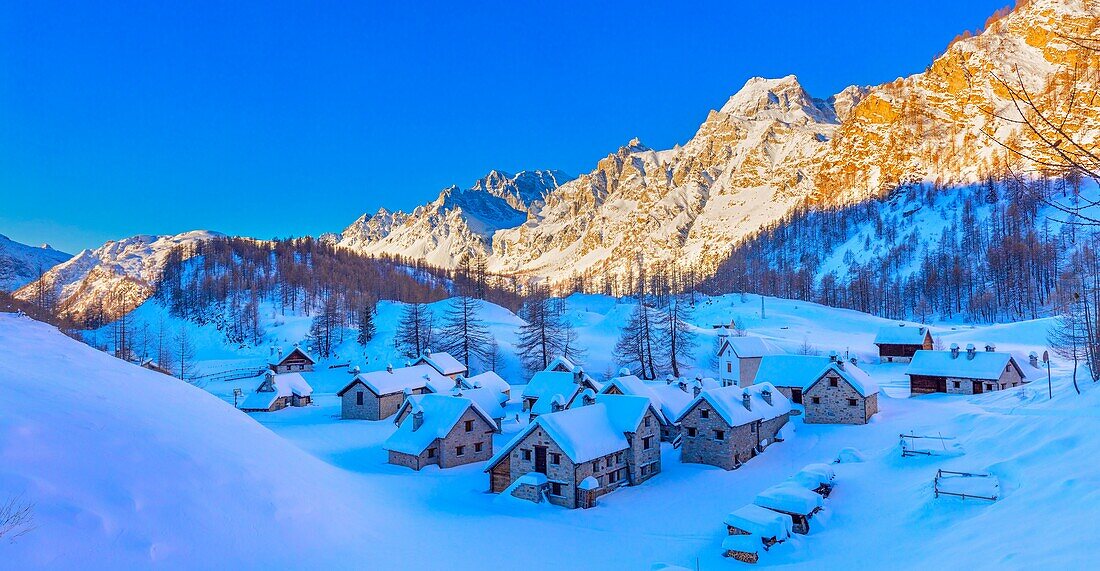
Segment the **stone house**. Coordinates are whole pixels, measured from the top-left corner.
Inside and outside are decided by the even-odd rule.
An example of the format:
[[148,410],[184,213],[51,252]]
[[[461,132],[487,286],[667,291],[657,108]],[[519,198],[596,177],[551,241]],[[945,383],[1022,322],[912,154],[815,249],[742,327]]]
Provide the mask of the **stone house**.
[[457,379],[461,380],[463,388],[485,388],[494,390],[505,396],[505,400],[510,399],[511,393],[511,385],[496,373],[493,371],[487,371],[477,375],[466,377],[461,375]]
[[478,405],[484,413],[488,415],[496,424],[498,434],[502,425],[505,414],[505,407],[507,403],[507,397],[493,388],[482,387],[466,388],[462,385],[457,384],[447,394],[457,397],[468,398]]
[[597,498],[624,485],[637,485],[661,472],[660,425],[659,413],[645,397],[621,395],[595,395],[589,392],[584,405],[538,416],[490,460],[485,471],[490,474],[490,492],[504,493],[537,502],[544,499],[553,504],[569,508],[586,508],[594,505]]
[[661,437],[663,441],[672,442],[680,433],[679,426],[674,422],[683,412],[699,392],[685,385],[656,382],[647,382],[630,373],[629,369],[624,368],[619,371],[619,376],[612,379],[605,384],[601,394],[613,394],[643,396],[650,399],[654,406],[662,415]]
[[421,364],[399,368],[388,367],[384,370],[357,374],[352,381],[340,390],[337,394],[341,399],[341,418],[348,419],[382,420],[395,414],[408,395],[416,395],[434,392],[447,392],[455,386],[454,380],[441,374],[433,367],[427,364]]
[[766,446],[775,441],[781,428],[787,423],[791,408],[789,400],[769,383],[760,383],[744,388],[735,385],[701,391],[677,421],[682,429],[681,462],[700,463],[717,466],[727,470],[735,469],[764,450]]
[[780,484],[766,489],[756,496],[753,504],[789,516],[792,521],[792,532],[800,534],[809,534],[810,520],[813,516],[824,508],[823,496],[799,486]]
[[1011,353],[997,351],[994,345],[987,345],[984,351],[977,351],[973,344],[967,344],[965,355],[961,352],[957,344],[952,344],[948,351],[918,351],[906,371],[909,377],[911,394],[915,395],[937,392],[952,394],[978,394],[1017,387],[1028,381],[1027,374]]
[[805,422],[809,424],[866,424],[872,416],[878,412],[878,398],[879,388],[867,373],[858,368],[855,363],[847,363],[833,354],[832,360],[803,393],[803,403],[805,410]]
[[466,366],[448,353],[444,352],[434,352],[427,351],[411,364],[413,365],[420,365],[424,364],[429,365],[436,369],[440,374],[448,377],[454,379],[461,375],[466,375],[468,371]]
[[880,362],[910,362],[914,354],[920,350],[933,350],[933,339],[928,328],[922,325],[918,326],[908,326],[902,322],[894,326],[884,326],[878,332],[873,343],[878,347]]
[[498,429],[497,422],[473,400],[468,398],[437,394],[412,395],[403,403],[396,416],[395,422],[399,427],[383,444],[383,449],[388,450],[388,463],[418,470],[428,465],[437,465],[441,469],[488,460],[493,454],[493,435]]
[[244,412],[273,412],[289,406],[300,407],[309,405],[311,401],[312,388],[299,373],[289,373],[277,374],[273,371],[268,370],[263,380],[253,393],[248,395],[238,408]]
[[830,357],[824,356],[800,355],[769,355],[762,358],[756,377],[756,381],[770,383],[795,404],[803,404],[803,393],[817,378],[819,374],[830,362]]
[[767,355],[777,355],[785,353],[769,342],[761,338],[753,336],[730,336],[728,329],[720,329],[717,358],[719,367],[718,374],[718,381],[723,386],[730,386],[735,385],[743,387],[748,386],[754,383],[762,358]]
[[277,361],[270,363],[270,367],[274,372],[278,374],[294,372],[312,372],[316,361],[296,344],[292,349]]

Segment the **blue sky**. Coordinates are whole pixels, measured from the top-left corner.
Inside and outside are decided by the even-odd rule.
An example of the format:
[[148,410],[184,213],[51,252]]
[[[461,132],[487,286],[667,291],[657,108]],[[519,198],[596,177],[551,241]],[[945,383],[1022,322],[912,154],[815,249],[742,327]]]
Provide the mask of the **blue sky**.
[[825,98],[850,84],[876,84],[923,70],[957,33],[976,28],[1008,0],[909,0],[893,2],[638,2],[475,2],[334,3],[110,2],[25,2],[6,5],[0,16],[0,232],[25,243],[47,242],[71,252],[137,233],[163,234],[201,228],[264,238],[338,231],[360,214],[381,207],[410,209],[452,183],[466,186],[491,169],[557,168],[578,175],[636,135],[649,147],[664,148],[686,141],[711,109],[720,107],[749,77],[796,74],[812,95]]

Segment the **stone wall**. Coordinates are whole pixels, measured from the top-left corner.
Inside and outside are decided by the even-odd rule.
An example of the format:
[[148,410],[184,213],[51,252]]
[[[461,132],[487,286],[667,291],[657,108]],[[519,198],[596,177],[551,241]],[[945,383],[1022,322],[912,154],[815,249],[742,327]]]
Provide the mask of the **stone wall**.
[[[755,456],[757,447],[763,439],[772,440],[788,419],[788,415],[783,415],[774,419],[732,427],[727,424],[713,407],[707,401],[701,401],[690,409],[681,424],[683,438],[681,462],[709,464],[730,470]],[[716,434],[717,429],[724,432],[724,439],[718,440]],[[695,428],[695,437],[690,436],[689,428]],[[703,410],[709,411],[708,418],[703,418]]]
[[760,357],[755,357],[751,358],[743,358],[739,359],[740,377],[740,387],[746,387],[754,384],[756,375],[762,360]]
[[[803,396],[803,403],[806,413],[805,422],[809,424],[865,424],[877,410],[877,395],[872,404],[872,408],[868,408],[868,399],[863,397],[835,371],[830,369],[823,377],[813,383]],[[849,404],[849,399],[854,399],[855,405]],[[830,383],[834,379],[837,385],[833,387]]]
[[[510,469],[509,484],[525,474],[535,471],[535,446],[547,446],[547,458],[546,475],[549,481],[561,484],[561,496],[547,495],[550,502],[564,507],[573,508],[575,504],[575,485],[584,477],[577,478],[574,464],[556,443],[549,436],[540,425],[530,432],[509,453]],[[559,464],[554,464],[552,460],[554,454],[560,455]],[[524,451],[529,455],[524,458]]]
[[[661,472],[661,431],[659,419],[651,409],[646,414],[636,433],[632,437],[629,455],[626,459],[629,469],[631,485],[637,485]],[[648,437],[650,446],[647,450],[644,445]],[[641,473],[643,466],[646,467],[645,474]],[[601,489],[605,483],[601,480]]]
[[[493,427],[474,411],[470,406],[444,439],[439,440],[439,451],[437,455],[439,466],[444,469],[475,462],[483,462],[489,460],[493,455]],[[465,429],[466,421],[472,421],[472,430],[467,432]],[[458,446],[463,446],[463,454],[459,455],[457,451]],[[482,450],[477,452],[476,447],[478,443],[482,444]]]
[[427,450],[418,456],[390,450],[388,453],[388,463],[409,468],[414,470],[418,470],[427,464],[434,463],[435,458],[428,462],[427,455]]
[[[341,418],[348,419],[379,420],[378,411],[378,398],[361,382],[356,382],[352,387],[345,391],[341,398]],[[363,393],[363,405],[357,405],[357,393]]]

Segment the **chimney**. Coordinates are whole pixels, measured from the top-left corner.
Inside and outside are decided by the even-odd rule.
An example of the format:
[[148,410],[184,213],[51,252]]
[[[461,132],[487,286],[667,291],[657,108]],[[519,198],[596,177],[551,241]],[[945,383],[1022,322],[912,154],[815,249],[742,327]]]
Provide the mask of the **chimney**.
[[972,343],[968,343],[966,347],[967,355],[967,360],[972,360],[976,353],[976,348]]
[[744,391],[742,401],[744,406],[747,410],[751,411],[751,398],[750,394],[746,391]]
[[424,420],[424,413],[423,409],[418,406],[413,409],[412,415],[412,423],[413,421],[412,429],[414,432],[421,428],[423,424]]
[[463,375],[456,375],[454,382],[454,388],[457,390],[461,390],[462,386],[465,379]]
[[830,361],[834,363],[838,362],[839,358],[837,353],[834,349],[834,351],[831,351],[829,357],[830,357]]
[[958,357],[959,355],[959,347],[957,343],[952,343],[950,346],[951,357],[954,359]]
[[393,373],[393,368],[392,364],[387,364],[386,371],[391,374]]
[[765,387],[761,392],[761,396],[765,402],[769,405],[773,404],[772,398],[772,394],[770,390]]
[[685,379],[684,378],[680,378],[677,383],[678,389],[679,387],[682,391],[687,392],[687,383]]
[[578,366],[573,370],[574,382],[579,385],[583,382],[584,376],[584,369],[580,366]]
[[271,369],[268,369],[265,374],[265,380],[263,384],[264,392],[271,392],[276,390],[274,386],[274,382],[275,374]]
[[698,397],[701,394],[702,388],[701,384],[695,384],[693,387],[692,392],[694,397]]
[[1028,356],[1030,365],[1035,368],[1039,368],[1038,359],[1038,355],[1035,351],[1031,351]]
[[850,363],[854,366],[858,366],[858,358],[855,356],[851,356],[849,360],[850,360]]
[[563,410],[565,406],[565,398],[560,394],[556,394],[552,397],[551,404],[551,412],[559,412]]
[[582,404],[585,406],[591,405],[596,403],[596,397],[594,392],[590,389],[586,389],[582,394]]
[[996,348],[995,344],[989,343],[988,342],[985,346],[985,351],[988,352],[995,352]]

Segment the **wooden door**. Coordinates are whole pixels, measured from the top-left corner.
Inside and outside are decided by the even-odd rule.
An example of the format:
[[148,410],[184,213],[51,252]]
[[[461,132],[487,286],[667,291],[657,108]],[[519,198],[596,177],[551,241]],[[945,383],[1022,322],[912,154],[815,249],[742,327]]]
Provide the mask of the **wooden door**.
[[983,393],[983,387],[981,382],[979,381],[973,381],[973,393],[975,394],[979,394]]
[[535,471],[542,474],[547,474],[547,447],[543,446],[535,446]]
[[792,388],[792,397],[791,399],[793,403],[798,404],[803,404],[802,392],[802,388]]

